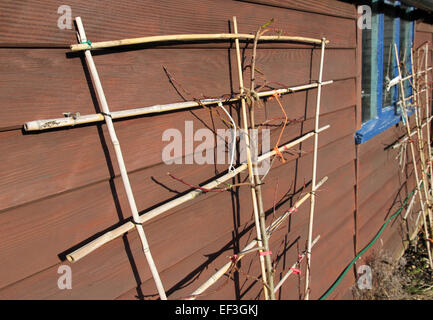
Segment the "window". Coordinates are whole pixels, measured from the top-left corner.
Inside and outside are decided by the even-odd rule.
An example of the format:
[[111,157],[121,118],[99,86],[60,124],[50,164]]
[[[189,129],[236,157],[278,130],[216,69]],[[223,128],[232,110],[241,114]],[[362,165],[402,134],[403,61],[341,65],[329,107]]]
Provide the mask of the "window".
[[[411,72],[410,53],[414,31],[414,23],[408,19],[411,8],[401,5],[398,1],[392,2],[386,1],[375,1],[370,5],[372,10],[371,29],[362,29],[362,36],[362,128],[356,132],[356,143],[363,143],[395,124],[401,121],[399,101],[399,91],[398,86],[394,86],[387,90],[387,83],[398,75],[398,71],[395,59],[394,42],[397,46],[400,61],[404,63],[402,70],[403,76]],[[411,96],[410,84],[405,80],[405,96]]]

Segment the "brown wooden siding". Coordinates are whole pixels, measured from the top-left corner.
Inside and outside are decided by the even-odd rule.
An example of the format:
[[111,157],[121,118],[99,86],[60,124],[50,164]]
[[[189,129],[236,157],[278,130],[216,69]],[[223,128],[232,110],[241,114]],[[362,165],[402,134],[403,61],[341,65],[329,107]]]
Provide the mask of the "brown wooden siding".
[[[92,125],[25,135],[20,128],[25,121],[59,117],[65,112],[95,113],[99,109],[81,54],[69,54],[68,45],[76,43],[75,30],[58,30],[57,1],[32,2],[24,5],[14,1],[3,1],[0,5],[0,146],[0,230],[0,298],[43,299],[155,299],[156,291],[136,233],[132,232],[111,242],[74,264],[65,261],[65,253],[124,221],[130,214],[112,147],[104,124]],[[325,53],[324,79],[336,82],[323,88],[320,124],[332,126],[319,136],[318,178],[328,175],[329,179],[318,195],[314,233],[322,237],[312,251],[312,298],[316,299],[331,285],[354,255],[355,218],[357,218],[358,248],[362,247],[378,229],[395,202],[397,189],[395,152],[383,151],[383,143],[390,143],[403,132],[393,128],[355,149],[354,134],[360,125],[360,40],[356,25],[356,6],[335,0],[305,1],[264,0],[260,1],[171,1],[84,2],[69,1],[73,16],[82,16],[88,39],[96,41],[162,34],[230,32],[229,21],[233,15],[237,15],[240,32],[251,33],[271,18],[275,18],[275,26],[295,35],[319,38],[326,36],[331,42]],[[145,226],[153,256],[170,299],[179,298],[189,294],[254,236],[250,194],[244,187],[233,193],[210,193],[159,216]],[[163,71],[164,65],[193,97],[218,96],[237,92],[236,56],[230,43],[194,43],[190,44],[111,50],[95,54],[95,61],[111,110],[117,110],[182,101]],[[176,128],[183,132],[185,121],[193,121],[194,128],[224,128],[223,124],[205,109],[197,109],[142,117],[115,122],[138,207],[142,213],[188,190],[186,186],[169,178],[167,171],[194,184],[199,184],[226,170],[226,165],[166,165],[161,161],[162,133],[166,128]],[[258,65],[269,81],[298,85],[317,80],[320,51],[300,44],[264,44],[259,46]],[[283,199],[276,216],[287,210],[311,178],[312,162],[312,139],[302,144],[302,156],[289,155],[286,165],[276,161],[263,186],[264,205],[268,213],[268,224],[273,220],[273,199]],[[277,280],[287,271],[305,245],[309,207],[307,203],[271,238],[271,249],[277,262]],[[285,96],[282,100],[291,119],[303,118],[302,122],[287,126],[281,141],[289,141],[313,129],[316,89]],[[202,299],[253,299],[261,296],[260,284],[241,273],[215,293],[212,288]],[[303,287],[297,276],[292,276],[279,293],[280,299],[298,299]],[[71,264],[73,275],[73,290],[57,289],[58,266]],[[257,110],[257,122],[282,115],[276,101],[267,101],[265,107]],[[256,255],[244,258],[241,266],[244,272],[256,276],[260,274]],[[351,271],[330,298],[348,297],[348,289],[355,279]],[[274,128],[271,135],[271,146],[277,142],[280,128]],[[250,45],[243,51],[248,62],[251,55]],[[233,105],[231,109],[237,122],[237,106]],[[22,26],[24,22],[32,26],[32,32]],[[384,240],[394,239],[392,231]],[[360,183],[355,195],[356,178]]]

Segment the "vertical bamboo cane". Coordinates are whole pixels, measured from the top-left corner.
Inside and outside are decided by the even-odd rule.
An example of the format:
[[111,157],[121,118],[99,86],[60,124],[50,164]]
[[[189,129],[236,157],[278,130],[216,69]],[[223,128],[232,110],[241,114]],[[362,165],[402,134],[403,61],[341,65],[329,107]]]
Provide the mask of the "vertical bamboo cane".
[[[100,104],[105,115],[104,116],[112,143],[115,151],[121,175],[122,180],[135,223],[136,228],[139,234],[142,244],[143,250],[149,265],[153,277],[159,294],[162,300],[167,300],[165,292],[156,267],[152,257],[143,227],[139,221],[139,216],[132,190],[129,180],[123,157],[119,141],[118,141],[106,99],[92,55],[90,50],[85,50],[85,57],[97,95]],[[75,18],[81,42],[86,42],[87,40],[83,25],[80,17]]]
[[[260,224],[261,231],[264,250],[268,252],[270,251],[269,244],[269,237],[266,231],[266,220],[263,203],[261,188],[261,180],[258,174],[257,169],[257,163],[256,158],[253,164],[253,170],[256,196],[258,201],[258,205]],[[268,286],[269,286],[269,294],[271,300],[275,300],[273,269],[272,264],[272,260],[270,255],[265,255],[265,262]],[[251,77],[250,92],[254,92],[255,88],[255,66],[257,46],[258,41],[260,34],[261,28],[257,32],[254,42],[253,53],[253,60],[251,70]],[[251,129],[254,130],[255,128],[255,114],[254,116],[255,102],[256,102],[255,97],[251,97],[250,117],[250,121]],[[256,142],[256,146],[258,146],[258,142]]]
[[[399,82],[400,92],[402,104],[403,116],[405,120],[405,123],[408,137],[412,136],[411,135],[411,130],[407,113],[407,107],[405,99],[404,83],[403,83],[400,64],[397,47],[395,43],[394,45],[395,53],[398,70],[400,79]],[[427,238],[429,237],[429,233],[426,218],[426,212],[423,199],[422,193],[419,189],[420,184],[420,180],[418,175],[418,171],[413,143],[409,143],[410,145],[411,152],[413,164],[419,199],[423,215],[424,228],[426,237]],[[426,238],[426,245],[428,252],[429,259],[430,265],[433,269],[433,265],[429,241]]]
[[311,253],[312,243],[314,214],[315,204],[316,181],[317,171],[317,164],[318,142],[319,117],[320,113],[320,104],[321,96],[322,80],[323,72],[324,56],[326,39],[322,37],[321,50],[320,67],[319,72],[318,87],[316,104],[315,121],[314,149],[313,154],[313,162],[312,185],[310,203],[310,210],[307,246],[306,259],[305,287],[304,294],[304,299],[309,300],[310,287],[309,289],[310,281]]
[[[248,130],[248,123],[245,100],[243,96],[244,92],[244,87],[241,61],[239,39],[235,39],[236,52],[237,58],[237,63],[239,78],[239,83],[241,99],[241,106],[243,129],[245,138],[246,146],[246,151],[248,167],[249,177],[249,181],[251,185],[251,192],[253,207],[256,230],[258,246],[263,247],[262,239],[262,235],[258,210],[258,206],[255,188],[253,169],[251,157],[250,142]],[[264,291],[265,299],[268,301],[270,292],[268,287],[266,271],[264,259],[264,255],[259,255],[262,277],[264,284]],[[234,32],[236,35],[238,33],[237,22],[236,18],[237,17],[233,16],[233,20]],[[263,253],[263,250],[259,251]]]
[[[425,67],[424,77],[425,83],[426,88],[424,88],[425,92],[425,109],[427,121],[426,132],[427,130],[427,138],[428,154],[429,164],[430,180],[430,184],[433,189],[433,165],[432,160],[433,160],[431,148],[430,124],[428,120],[429,118],[430,120],[430,108],[428,78],[428,57],[429,53],[428,46],[428,41],[425,45],[424,49],[425,55],[425,59],[424,63]],[[432,224],[430,228],[433,228]]]
[[416,130],[418,137],[418,149],[420,157],[420,163],[422,175],[424,193],[426,200],[427,210],[429,217],[430,226],[432,226],[432,215],[431,217],[432,204],[431,197],[429,193],[429,188],[427,174],[427,170],[425,158],[425,151],[423,138],[423,134],[421,126],[422,119],[421,110],[419,103],[418,96],[418,91],[416,75],[413,71],[414,65],[413,53],[413,49],[411,47],[411,57],[412,73],[413,77],[412,78],[413,90],[415,90],[413,97],[414,103],[415,114]]

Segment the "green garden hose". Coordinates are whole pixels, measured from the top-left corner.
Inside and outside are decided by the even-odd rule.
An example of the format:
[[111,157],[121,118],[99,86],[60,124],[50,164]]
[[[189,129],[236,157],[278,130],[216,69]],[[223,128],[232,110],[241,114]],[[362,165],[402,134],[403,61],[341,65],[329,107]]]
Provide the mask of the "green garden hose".
[[[371,242],[359,252],[356,256],[348,265],[333,284],[320,298],[319,300],[325,300],[334,290],[339,284],[350,269],[359,257],[360,257],[376,242],[390,221],[399,215],[408,201],[412,196],[415,192],[415,190],[413,190],[406,198],[403,203],[399,210],[396,211],[391,217],[387,219],[378,232]],[[422,182],[420,186],[421,187],[422,186]]]

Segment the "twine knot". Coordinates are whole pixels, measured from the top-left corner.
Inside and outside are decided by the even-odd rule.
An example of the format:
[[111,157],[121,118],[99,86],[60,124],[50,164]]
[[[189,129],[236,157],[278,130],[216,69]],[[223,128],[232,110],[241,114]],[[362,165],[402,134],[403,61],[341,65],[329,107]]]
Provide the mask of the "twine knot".
[[286,160],[283,156],[283,155],[277,146],[275,146],[273,150],[275,151],[276,155],[276,156],[280,157],[281,162],[284,163],[286,162]]

